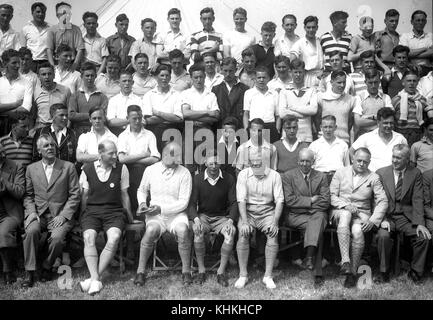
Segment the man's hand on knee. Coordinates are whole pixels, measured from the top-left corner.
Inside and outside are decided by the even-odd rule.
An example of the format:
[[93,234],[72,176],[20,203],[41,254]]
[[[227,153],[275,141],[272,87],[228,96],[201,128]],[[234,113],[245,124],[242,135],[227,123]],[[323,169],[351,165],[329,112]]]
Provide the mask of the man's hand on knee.
[[430,240],[431,239],[431,235],[427,228],[426,227],[422,225],[418,225],[416,229],[416,232],[419,238],[421,234],[423,238],[426,239]]

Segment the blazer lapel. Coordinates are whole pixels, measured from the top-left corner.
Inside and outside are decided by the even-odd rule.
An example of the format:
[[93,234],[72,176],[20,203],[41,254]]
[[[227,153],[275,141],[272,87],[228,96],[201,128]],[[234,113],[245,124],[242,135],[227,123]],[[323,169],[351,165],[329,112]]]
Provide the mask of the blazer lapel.
[[[298,168],[295,178],[295,184],[300,191],[302,195],[308,195],[310,194],[310,190],[308,190],[304,177],[301,171]],[[311,175],[310,177],[310,185],[311,183]]]
[[370,175],[369,173],[368,175],[362,176],[358,182],[358,184],[357,185],[353,187],[353,191],[355,191],[357,189],[367,181]]
[[412,183],[414,176],[412,173],[412,170],[408,167],[405,172],[403,178],[402,190],[401,194],[401,198],[403,198],[408,191]]
[[392,167],[389,167],[385,172],[384,182],[387,187],[388,190],[392,200],[395,201],[395,184],[393,171]]
[[51,177],[47,187],[47,190],[49,190],[53,185],[57,179],[58,179],[62,172],[62,167],[59,159],[57,159],[53,167],[53,169]]
[[39,164],[39,169],[36,170],[36,175],[39,176],[39,179],[38,179],[44,186],[47,190],[48,182],[45,173],[44,166],[43,168],[42,160],[40,160],[38,166]]

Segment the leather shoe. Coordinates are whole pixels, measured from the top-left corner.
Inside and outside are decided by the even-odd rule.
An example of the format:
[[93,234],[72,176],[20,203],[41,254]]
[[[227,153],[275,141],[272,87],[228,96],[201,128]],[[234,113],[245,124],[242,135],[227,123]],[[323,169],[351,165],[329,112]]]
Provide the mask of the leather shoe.
[[313,270],[314,269],[313,258],[314,257],[306,257],[303,261],[303,267],[309,270]]
[[323,283],[324,285],[324,280],[323,276],[315,276],[314,281],[314,288],[317,288],[315,289],[322,287]]
[[198,273],[198,274],[194,282],[197,284],[201,284],[200,285],[204,283],[206,280],[206,274],[204,273]]
[[348,274],[344,282],[344,287],[347,288],[352,288],[356,287],[357,282],[357,278],[356,275],[352,274]]
[[22,288],[28,288],[33,287],[34,283],[34,271],[26,271],[25,274],[24,279],[21,285]]
[[390,277],[388,272],[380,272],[374,280],[375,283],[377,284],[388,283],[390,281]]
[[40,278],[41,282],[51,281],[52,279],[52,274],[51,270],[45,269],[43,268],[41,273],[41,277]]
[[184,285],[191,285],[193,281],[192,282],[192,277],[190,272],[185,272],[187,273],[182,273],[182,280]]
[[223,274],[217,274],[217,282],[224,287],[228,287],[229,283],[228,282],[227,276],[224,272]]
[[137,273],[135,278],[134,280],[134,284],[138,286],[144,286],[145,284],[145,273]]
[[350,263],[348,262],[344,262],[341,266],[340,270],[340,274],[343,275],[349,275],[351,272],[350,267]]
[[4,279],[5,285],[9,285],[12,284],[17,281],[17,279],[14,273],[12,272],[5,272],[4,275]]
[[412,269],[408,272],[408,278],[410,278],[414,283],[415,284],[420,284],[421,280],[421,278],[417,273],[417,272]]

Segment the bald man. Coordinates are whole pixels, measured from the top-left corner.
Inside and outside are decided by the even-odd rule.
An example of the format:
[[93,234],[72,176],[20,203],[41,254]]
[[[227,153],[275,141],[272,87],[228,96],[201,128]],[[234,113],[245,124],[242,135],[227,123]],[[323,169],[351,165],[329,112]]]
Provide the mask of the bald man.
[[174,234],[178,243],[178,249],[182,264],[182,278],[184,286],[192,284],[191,269],[191,255],[192,235],[187,214],[187,209],[191,194],[192,188],[192,180],[191,175],[188,169],[181,165],[182,149],[176,142],[169,142],[163,149],[162,156],[162,160],[146,168],[137,192],[137,198],[139,206],[138,215],[144,214],[146,218],[146,230],[141,242],[139,262],[137,273],[134,283],[138,286],[144,286],[146,277],[145,268],[148,260],[153,251],[154,245],[164,232],[169,232]]
[[327,177],[324,173],[311,169],[314,162],[314,153],[310,150],[305,148],[300,150],[298,160],[298,168],[293,169],[288,171],[282,175],[285,202],[288,209],[288,214],[284,217],[287,225],[294,228],[299,229],[304,233],[304,247],[306,250],[306,254],[303,264],[306,269],[313,270],[315,275],[314,284],[316,288],[323,284],[322,265],[323,232],[326,226],[327,220],[327,210],[330,205],[330,194]]
[[[134,222],[130,206],[130,200],[128,195],[129,179],[129,174],[126,166],[117,162],[117,149],[115,144],[110,140],[104,140],[98,145],[99,159],[92,163],[86,163],[83,168],[80,178],[80,184],[82,188],[81,223],[84,241],[84,255],[90,274],[90,278],[80,282],[81,290],[87,292],[91,295],[98,293],[103,287],[100,277],[107,267],[113,258],[117,249],[119,240],[127,218],[129,224]],[[96,237],[101,230],[106,231],[107,239],[106,244],[98,259],[98,255],[95,243]]]
[[360,148],[355,151],[353,165],[344,167],[337,170],[330,184],[331,202],[332,207],[331,214],[337,225],[337,233],[341,256],[341,273],[346,275],[344,286],[348,288],[355,287],[357,279],[356,277],[359,264],[364,248],[365,242],[364,233],[370,232],[371,230],[379,228],[388,206],[388,201],[380,179],[378,175],[368,169],[371,158],[371,152],[366,148]]
[[262,154],[255,152],[248,152],[249,163],[249,167],[244,169],[239,173],[236,186],[236,194],[240,218],[238,223],[239,237],[237,244],[237,251],[240,271],[240,275],[235,284],[235,288],[243,288],[248,281],[247,267],[250,248],[250,236],[255,228],[266,234],[265,260],[265,273],[263,278],[263,282],[268,289],[272,289],[276,288],[272,275],[274,264],[279,248],[278,242],[279,220],[283,209],[284,201],[284,196],[280,174],[266,166],[262,158]]

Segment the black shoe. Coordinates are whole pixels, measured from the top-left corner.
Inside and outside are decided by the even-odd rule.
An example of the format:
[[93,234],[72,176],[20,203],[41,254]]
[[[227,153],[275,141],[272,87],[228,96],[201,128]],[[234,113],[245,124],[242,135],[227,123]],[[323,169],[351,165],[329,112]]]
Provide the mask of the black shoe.
[[344,262],[341,266],[340,270],[340,274],[343,275],[347,275],[351,274],[350,265],[350,263],[348,262]]
[[52,279],[52,274],[51,270],[50,270],[43,268],[41,274],[40,278],[41,282],[45,282],[53,280]]
[[352,274],[348,274],[344,282],[344,287],[347,288],[352,288],[356,287],[357,282],[357,278],[356,275]]
[[314,288],[318,289],[318,288],[322,287],[324,283],[324,279],[323,276],[315,276],[314,281]]
[[10,285],[17,281],[17,279],[14,273],[12,272],[4,272],[4,281],[5,285]]
[[24,279],[21,285],[22,288],[28,288],[33,287],[34,281],[34,271],[26,271],[25,274]]
[[197,284],[201,284],[200,285],[204,283],[206,280],[206,274],[204,273],[198,273],[197,277],[196,277],[194,282]]
[[411,279],[414,283],[415,284],[420,284],[421,282],[421,278],[418,274],[417,272],[412,269],[408,272],[408,278]]
[[224,272],[223,274],[217,274],[217,281],[220,285],[224,287],[228,287],[229,283],[228,282],[227,276]]
[[303,267],[304,268],[309,270],[313,270],[314,269],[313,258],[314,257],[306,257],[303,261],[302,265]]
[[375,283],[378,284],[386,283],[390,282],[390,277],[388,272],[380,272],[376,278],[374,280]]
[[145,273],[137,273],[135,278],[134,280],[134,284],[138,286],[144,286],[145,284],[145,277],[146,279]]
[[193,281],[192,282],[192,277],[190,272],[185,272],[187,273],[182,273],[182,279],[183,283],[186,287],[186,285],[191,285]]

